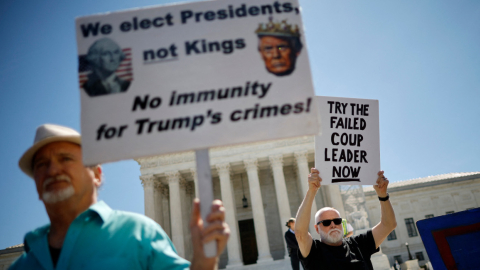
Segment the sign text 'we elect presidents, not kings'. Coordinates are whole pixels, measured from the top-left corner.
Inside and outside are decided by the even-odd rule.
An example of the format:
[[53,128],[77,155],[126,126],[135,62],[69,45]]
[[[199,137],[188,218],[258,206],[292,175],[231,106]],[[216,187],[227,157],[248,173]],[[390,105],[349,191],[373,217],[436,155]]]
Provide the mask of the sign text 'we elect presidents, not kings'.
[[212,1],[153,7],[82,17],[76,19],[79,69],[79,86],[81,95],[82,137],[85,164],[96,164],[110,161],[250,142],[317,134],[319,123],[302,23],[298,1],[234,0],[230,1]]

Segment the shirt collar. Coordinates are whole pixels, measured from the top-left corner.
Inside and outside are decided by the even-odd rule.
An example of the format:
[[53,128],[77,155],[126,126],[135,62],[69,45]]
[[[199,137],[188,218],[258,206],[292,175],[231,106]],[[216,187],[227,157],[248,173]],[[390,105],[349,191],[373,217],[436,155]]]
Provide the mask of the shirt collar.
[[[50,229],[50,224],[38,228],[31,232],[27,233],[24,240],[25,250],[27,252],[32,251],[34,255],[39,261],[40,264],[46,269],[53,269],[53,266],[48,249],[48,233]],[[99,201],[92,205],[85,211],[76,218],[72,223],[81,218],[86,216],[90,216],[95,213],[97,215],[101,218],[103,222],[106,222],[109,218],[113,211],[104,201]]]
[[[90,215],[95,212],[102,220],[104,222],[108,220],[113,211],[104,201],[99,201],[92,205],[84,212],[80,215]],[[34,243],[38,242],[42,239],[46,237],[50,229],[50,223],[44,226],[36,229],[31,232],[27,233],[25,237],[25,246],[29,249],[28,245]]]
[[98,202],[90,206],[88,210],[85,212],[93,212],[97,213],[104,223],[109,218],[113,210],[103,201],[98,201]]
[[295,234],[295,232],[290,228],[289,227],[289,231]]

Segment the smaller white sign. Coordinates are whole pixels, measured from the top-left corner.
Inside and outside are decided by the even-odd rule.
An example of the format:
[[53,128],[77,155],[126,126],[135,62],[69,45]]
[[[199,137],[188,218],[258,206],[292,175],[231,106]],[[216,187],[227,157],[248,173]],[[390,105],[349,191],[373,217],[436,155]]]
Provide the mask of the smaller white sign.
[[377,174],[380,169],[379,122],[379,107],[378,100],[360,99],[317,96],[317,102],[320,113],[321,121],[321,133],[315,137],[315,158],[316,168],[320,171],[320,175],[322,179],[322,185],[356,185],[375,184],[377,179]]

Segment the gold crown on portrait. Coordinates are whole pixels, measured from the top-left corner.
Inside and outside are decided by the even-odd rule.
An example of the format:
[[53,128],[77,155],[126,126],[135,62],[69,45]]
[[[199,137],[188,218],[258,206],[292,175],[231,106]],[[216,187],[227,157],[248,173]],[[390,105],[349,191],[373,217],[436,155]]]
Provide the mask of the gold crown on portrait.
[[299,37],[300,33],[298,25],[293,26],[292,24],[287,24],[287,20],[286,19],[281,21],[282,22],[273,22],[273,20],[271,16],[268,23],[264,24],[265,23],[260,23],[255,33],[260,36],[267,35],[279,36],[286,37]]

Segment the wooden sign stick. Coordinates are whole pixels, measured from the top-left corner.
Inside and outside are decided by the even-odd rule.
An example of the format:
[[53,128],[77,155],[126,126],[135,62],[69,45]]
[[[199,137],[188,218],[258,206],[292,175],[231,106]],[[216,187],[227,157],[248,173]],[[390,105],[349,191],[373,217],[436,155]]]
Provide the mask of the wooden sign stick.
[[[206,216],[210,213],[211,209],[211,204],[213,200],[213,188],[209,158],[209,149],[195,150],[196,157],[197,173],[198,181],[197,185],[200,202],[200,208],[202,220],[204,221],[204,226],[206,226]],[[206,257],[215,257],[217,252],[217,246],[215,241],[212,241],[204,245],[204,251]]]

